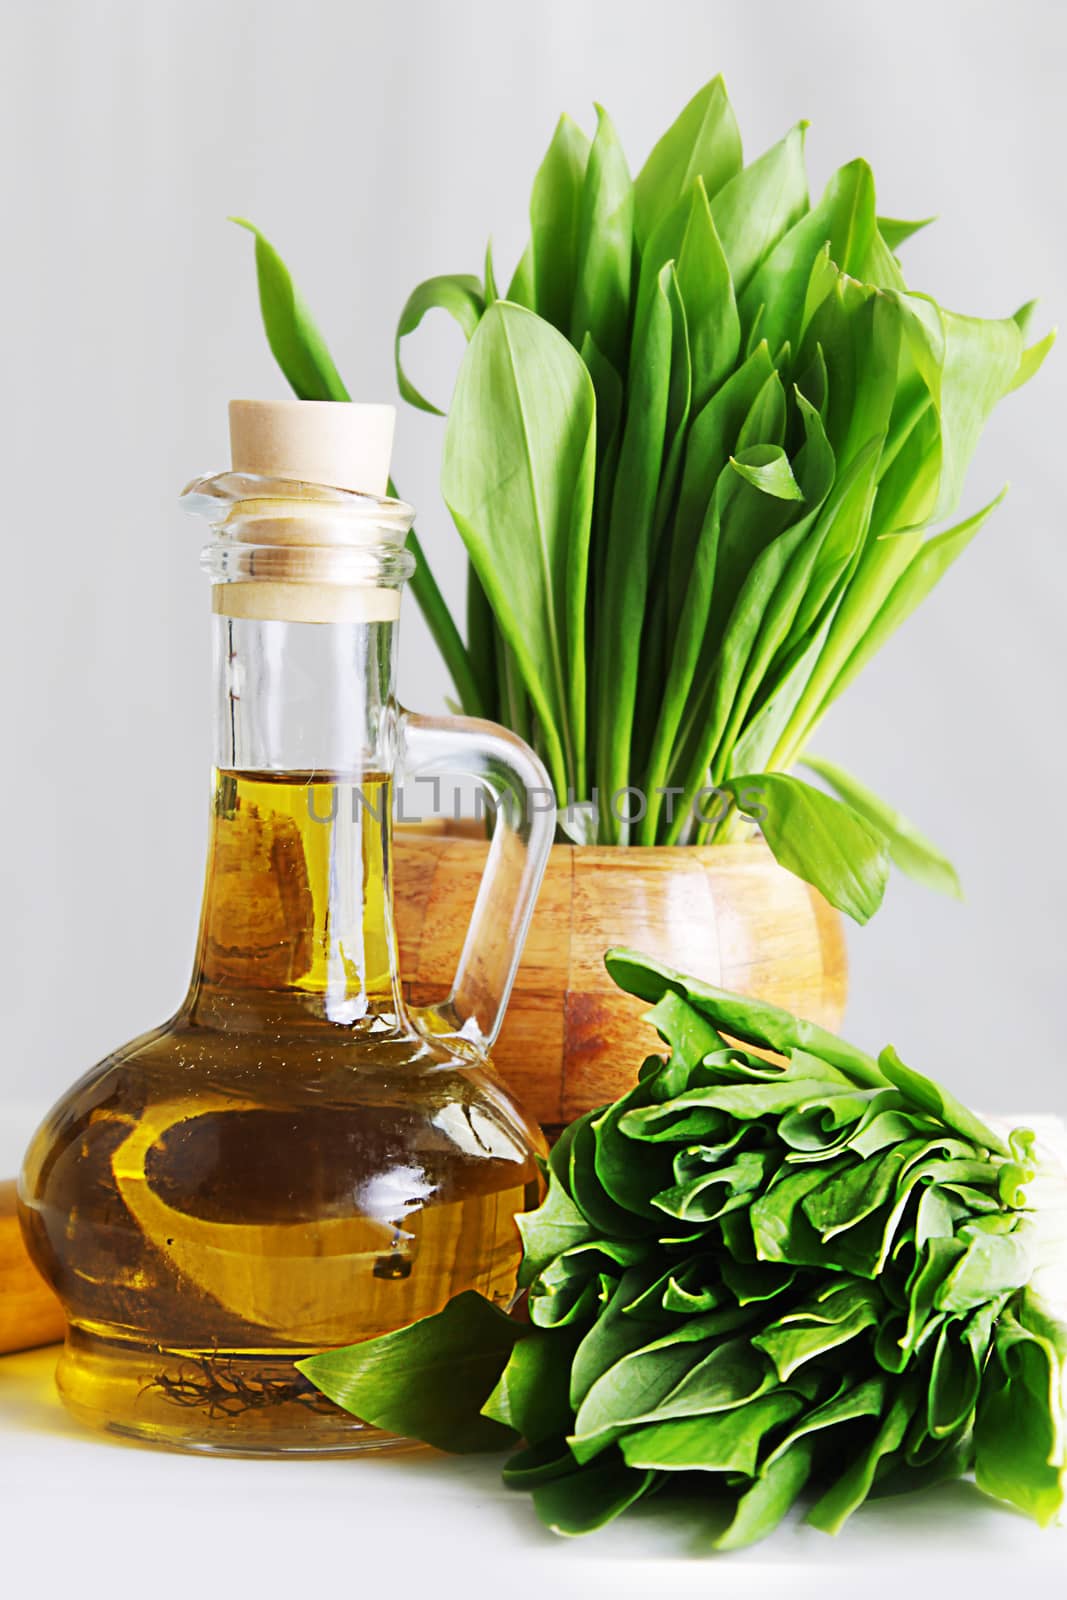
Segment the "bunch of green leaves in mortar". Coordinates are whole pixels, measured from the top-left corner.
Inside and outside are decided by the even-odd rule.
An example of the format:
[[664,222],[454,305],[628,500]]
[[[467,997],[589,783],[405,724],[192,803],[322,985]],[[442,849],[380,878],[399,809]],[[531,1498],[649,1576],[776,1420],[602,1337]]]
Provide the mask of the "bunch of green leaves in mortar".
[[[612,950],[606,960],[617,983],[655,1004],[650,1016],[671,1054],[647,1059],[635,1087],[617,1103],[575,1120],[551,1152],[546,1202],[520,1220],[529,1322],[513,1319],[471,1291],[413,1327],[300,1362],[303,1372],[333,1400],[370,1422],[448,1450],[469,1451],[525,1441],[503,1470],[507,1483],[531,1491],[538,1514],[560,1534],[590,1531],[644,1497],[702,1484],[700,1518],[711,1544],[731,1549],[765,1537],[803,1495],[815,1526],[833,1532],[870,1496],[913,1490],[973,1469],[980,1487],[1046,1524],[1061,1508],[1065,1470],[1064,1395],[1067,1325],[1057,1319],[1055,1276],[1063,1248],[1064,1174],[1023,1129],[1003,1139],[939,1086],[885,1051],[877,1062],[818,1027],[772,1007],[691,980],[628,951]],[[784,1066],[727,1042],[728,1038],[785,1056]]]
[[[596,800],[563,816],[571,838],[610,844],[713,842],[749,832],[754,816],[776,857],[861,922],[879,906],[890,861],[936,887],[959,892],[951,864],[901,816],[834,765],[816,769],[838,799],[790,774],[827,710],[963,551],[998,501],[937,534],[926,531],[953,512],[982,427],[997,401],[1036,372],[1053,337],[1024,347],[1031,304],[1002,321],[960,316],[909,290],[894,252],[920,225],[877,216],[872,172],[862,159],[842,166],[814,205],[808,196],[802,123],[749,165],[721,78],[696,94],[632,178],[610,118],[600,109],[594,139],[564,116],[532,186],[530,242],[503,296],[488,252],[483,275],[438,275],[414,290],[399,319],[396,362],[402,395],[432,412],[400,364],[400,343],[433,308],[451,313],[469,340],[446,423],[441,487],[469,557],[465,642],[418,547],[414,590],[453,677],[461,710],[506,722],[542,753],[561,803]],[[257,230],[256,250],[261,306],[272,350],[298,397],[346,400],[348,391],[282,260]]]

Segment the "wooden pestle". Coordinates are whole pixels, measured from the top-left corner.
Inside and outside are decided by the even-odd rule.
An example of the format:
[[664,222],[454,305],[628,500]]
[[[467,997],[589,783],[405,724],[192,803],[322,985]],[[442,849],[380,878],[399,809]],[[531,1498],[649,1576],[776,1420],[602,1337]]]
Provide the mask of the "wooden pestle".
[[12,1180],[0,1183],[0,1354],[54,1342],[64,1338],[65,1320],[61,1307],[31,1261],[26,1251],[16,1213],[16,1183]]

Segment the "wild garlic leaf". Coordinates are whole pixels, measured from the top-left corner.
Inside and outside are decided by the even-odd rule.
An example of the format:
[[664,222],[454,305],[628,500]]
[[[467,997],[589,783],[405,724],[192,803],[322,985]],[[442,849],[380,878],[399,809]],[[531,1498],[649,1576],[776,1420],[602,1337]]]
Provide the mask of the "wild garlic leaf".
[[940,426],[940,475],[937,499],[929,520],[952,514],[957,505],[963,480],[982,428],[996,403],[1009,391],[1017,375],[1022,354],[1022,334],[1013,317],[995,320],[963,316],[944,310],[926,296],[902,292],[894,297],[904,317],[903,328],[913,358],[929,391]]
[[596,1230],[579,1209],[558,1177],[551,1173],[546,1199],[538,1210],[521,1214],[516,1220],[523,1240],[523,1281],[526,1285],[541,1271],[571,1246],[596,1239]]
[[892,862],[910,877],[957,899],[962,899],[962,890],[956,871],[946,857],[910,821],[837,764],[806,754],[802,763],[826,782],[839,798],[871,822],[886,837]]
[[667,991],[643,1019],[657,1030],[661,1037],[670,1047],[672,1056],[687,1070],[696,1066],[706,1055],[722,1047],[722,1038],[708,1021],[672,991]]
[[[865,545],[876,496],[878,475],[884,442],[882,436],[873,436],[844,467],[834,458],[835,474],[833,486],[826,498],[812,541],[814,548],[810,571],[800,593],[789,630],[771,665],[772,674],[784,655],[793,654],[802,641],[811,639],[824,620],[833,614]],[[810,414],[801,406],[805,419]]]
[[648,1408],[647,1414],[658,1422],[709,1416],[741,1408],[764,1394],[773,1387],[773,1374],[768,1362],[746,1337],[726,1339],[693,1365],[659,1403]]
[[773,1454],[739,1497],[728,1527],[714,1539],[714,1548],[721,1551],[739,1550],[768,1537],[782,1521],[805,1488],[813,1469],[816,1441],[809,1436],[801,1436],[785,1452]]
[[569,1191],[583,1213],[602,1236],[618,1239],[641,1236],[649,1230],[634,1218],[633,1213],[618,1204],[605,1189],[596,1170],[596,1154],[598,1145],[597,1112],[591,1112],[572,1125],[576,1131],[568,1152],[567,1177]]
[[[1010,1311],[1001,1317],[988,1370],[984,1377],[975,1420],[975,1476],[980,1488],[1014,1505],[1046,1527],[1062,1509],[1067,1461],[1064,1450],[1062,1417],[1057,1416],[1062,1382],[1057,1370],[1063,1361],[1051,1341],[1025,1328]],[[1058,1397],[1050,1407],[1050,1394]]]
[[561,116],[543,161],[535,177],[530,202],[531,236],[530,244],[533,309],[555,327],[565,331],[569,326],[578,278],[583,189],[591,142],[570,116]]
[[834,521],[822,515],[834,481],[835,463],[819,414],[804,401],[799,401],[806,442],[797,456],[797,471],[803,499],[803,513],[755,558],[745,579],[724,633],[712,681],[704,744],[708,766],[717,777],[728,772],[734,750],[752,706],[772,670],[773,659],[783,649],[811,580],[812,573]]
[[507,301],[536,312],[536,291],[534,282],[532,245],[528,243],[517,265],[509,284],[506,295]]
[[[664,432],[664,444],[659,483],[654,502],[651,547],[653,566],[660,551],[664,525],[672,511],[684,450],[684,442],[693,400],[692,378],[693,368],[692,337],[698,330],[691,329],[679,279],[680,263],[666,269],[664,287],[671,318],[670,371]],[[649,623],[656,614],[656,599],[654,595]],[[656,696],[650,695],[653,705]]]
[[595,1272],[591,1270],[588,1262],[578,1252],[557,1258],[541,1271],[529,1290],[528,1307],[531,1323],[544,1330],[581,1326],[597,1314],[599,1286]]
[[635,233],[639,249],[643,249],[657,223],[689,190],[699,175],[709,196],[713,196],[742,168],[741,140],[721,75],[704,86],[688,103],[675,122],[658,141],[635,180]]
[[755,271],[783,237],[808,211],[808,190],[804,151],[804,137],[808,124],[802,120],[781,141],[736,174],[716,195],[711,211],[736,293],[742,294]]
[[685,228],[681,238],[676,265],[678,285],[684,307],[693,380],[692,409],[699,412],[734,368],[740,345],[740,329],[733,279],[715,226],[702,179],[698,178],[693,188]]
[[[442,489],[539,718],[551,775],[561,798],[569,786],[584,793],[585,751],[585,588],[595,463],[595,405],[593,387],[583,363],[564,338],[532,313],[499,301],[486,312],[472,338],[460,370],[445,433]],[[527,528],[531,537],[514,546],[514,527]]]
[[813,884],[829,902],[861,924],[867,922],[882,902],[888,877],[889,851],[885,836],[858,812],[786,773],[774,772],[726,779],[740,811],[755,818],[776,860]]
[[955,560],[963,553],[991,515],[1003,502],[1007,492],[1006,488],[986,506],[952,528],[926,539],[899,540],[901,559],[885,571],[887,579],[870,585],[863,606],[844,608],[836,621],[837,633],[826,652],[829,670],[820,674],[817,691],[806,702],[816,708],[810,712],[809,728],[813,727],[831,703],[847,688],[863,667],[932,590]]
[[947,1318],[942,1324],[932,1358],[926,1425],[932,1438],[949,1437],[973,1418],[980,1390],[982,1371],[992,1327],[992,1308],[984,1302],[972,1315],[970,1322],[980,1317],[982,1324],[977,1338],[968,1338],[969,1324],[956,1317]]
[[743,421],[738,433],[734,455],[739,456],[750,450],[780,450],[784,447],[788,416],[788,402],[780,371],[774,370],[760,389]]
[[654,1204],[661,1210],[685,1223],[707,1223],[748,1202],[777,1164],[773,1153],[765,1150],[740,1151],[731,1165],[721,1167],[710,1173],[698,1172],[657,1195]]
[[480,714],[492,717],[497,712],[498,679],[497,674],[498,637],[492,610],[473,563],[467,561],[466,639],[472,674],[476,677],[477,693],[482,708]]
[[578,1408],[570,1443],[575,1458],[584,1464],[599,1455],[617,1440],[625,1429],[648,1418],[710,1348],[696,1341],[635,1350],[624,1355],[594,1382]]
[[[424,411],[440,416],[445,413],[420,394],[407,376],[401,361],[401,344],[405,338],[415,332],[428,312],[437,309],[445,310],[457,323],[469,342],[486,308],[486,298],[480,281],[474,276],[454,274],[433,277],[418,285],[408,298],[400,314],[394,344],[397,381],[401,396],[411,404]],[[491,273],[491,258],[487,258],[487,270]]]
[[749,446],[742,456],[731,456],[729,462],[731,469],[763,493],[782,500],[802,501],[804,496],[794,476],[787,456],[781,447],[775,445]]
[[595,1142],[594,1173],[606,1195],[629,1212],[631,1217],[644,1219],[644,1233],[656,1230],[661,1220],[653,1203],[655,1197],[670,1181],[670,1153],[659,1152],[645,1145],[637,1146],[622,1132],[622,1126],[628,1113],[634,1106],[648,1104],[648,1092],[645,1084],[639,1084],[635,1089],[598,1115],[595,1122]]
[[492,238],[487,240],[484,262],[483,285],[483,297],[486,305],[491,304],[500,297],[497,287],[493,257]]
[[[747,503],[749,522],[733,536],[744,552],[746,533],[755,519],[757,537],[773,537],[774,525],[761,522],[762,505],[756,496],[742,496],[729,460],[732,449],[739,449],[742,430],[772,383],[779,383],[763,346],[717,393],[693,423],[681,477],[669,563],[666,626],[672,641],[665,688],[660,695],[647,772],[648,811],[642,824],[641,843],[654,843],[664,802],[657,791],[672,776],[670,761],[679,744],[679,729],[701,716],[711,661],[707,658],[718,637],[710,611],[718,577],[717,613],[727,608],[738,565],[727,548],[720,569],[719,542],[724,518],[737,500]],[[683,803],[674,809],[677,829],[684,823],[686,808]],[[697,768],[696,788],[703,770],[698,755],[690,763]],[[769,446],[756,453],[755,461],[765,463]],[[783,472],[777,468],[786,499],[790,495]],[[736,514],[745,515],[745,503]]]
[[[1040,368],[1045,356],[1055,342],[1057,331],[1054,327],[1039,341],[1024,350],[1016,379],[1012,385],[1012,389],[1020,387]],[[1039,303],[1036,299],[1031,299],[1018,308],[1012,318],[1024,339],[1028,332],[1033,316]]]
[[935,1297],[935,1307],[950,1313],[972,1311],[985,1303],[990,1296],[1004,1295],[1026,1286],[1035,1267],[1025,1230],[1017,1229],[1009,1234],[987,1234],[977,1228],[968,1236],[965,1228],[966,1250],[940,1286]]
[[[272,353],[298,399],[347,402],[349,395],[323,340],[281,257],[254,225],[240,218],[232,219],[253,234],[262,317]],[[417,562],[411,587],[451,676],[465,712],[469,715],[485,715],[487,707],[474,667],[428,563],[414,528],[410,529],[405,543]],[[387,491],[395,496],[395,487],[390,479]]]
[[[729,622],[734,615],[749,572],[783,530],[799,517],[801,503],[792,470],[780,446],[774,444],[739,446],[737,453],[730,459],[716,487],[711,515],[716,519],[715,564],[708,618],[708,634],[700,653],[697,672],[710,674],[715,664],[714,642],[722,639]],[[698,680],[696,697],[690,697],[682,730],[684,737],[701,711]],[[699,758],[690,757],[686,800],[700,784]]]
[[825,422],[827,436],[842,471],[874,438],[884,438],[888,433],[897,392],[897,379],[904,320],[895,301],[840,271],[827,256],[819,256],[813,273],[823,279],[817,292],[822,295],[805,325],[799,360],[805,364],[819,354],[825,366],[828,395]]
[[283,260],[259,229],[246,218],[233,217],[235,223],[253,234],[255,241],[255,256],[261,313],[271,351],[298,398],[319,401],[347,401],[349,396],[326,345]]
[[764,1463],[763,1473],[773,1468],[776,1462],[787,1456],[800,1441],[828,1430],[871,1417],[878,1417],[883,1410],[890,1380],[887,1374],[882,1373],[855,1383],[847,1375],[832,1397],[814,1407],[776,1444]]
[[564,1437],[560,1435],[536,1445],[526,1445],[513,1454],[503,1466],[501,1476],[506,1486],[515,1489],[531,1489],[577,1473],[580,1469],[571,1453]]
[[345,1349],[331,1350],[296,1363],[297,1368],[336,1404],[371,1424],[401,1436],[413,1436],[442,1449],[463,1453],[500,1448],[514,1436],[510,1428],[480,1414],[524,1329],[476,1292],[468,1291],[451,1300],[440,1313],[398,1331]]
[[601,596],[599,666],[596,686],[598,750],[595,759],[601,786],[601,840],[618,843],[624,830],[609,801],[627,783],[637,689],[640,630],[650,578],[649,568],[656,494],[663,454],[670,385],[672,338],[672,316],[668,292],[672,267],[664,268],[636,339],[631,402],[624,429],[616,475]]
[[809,1102],[821,1100],[829,1092],[826,1078],[777,1071],[771,1081],[717,1084],[690,1088],[662,1105],[628,1114],[623,1123],[623,1129],[633,1131],[643,1138],[653,1136],[657,1128],[665,1123],[681,1134],[697,1131],[692,1121],[678,1122],[677,1115],[679,1111],[700,1108],[723,1114],[714,1120],[712,1127],[735,1120],[756,1120],[768,1115],[781,1115]]
[[906,1094],[912,1103],[929,1112],[964,1138],[973,1141],[977,1147],[991,1150],[1004,1157],[1010,1156],[1010,1149],[1003,1139],[941,1085],[905,1065],[892,1047],[885,1047],[878,1059],[879,1069],[889,1081]]
[[567,1536],[590,1532],[607,1524],[648,1491],[655,1481],[654,1473],[631,1470],[613,1462],[588,1468],[555,1482],[536,1487],[533,1492],[534,1503],[541,1520],[554,1532]]
[[858,159],[841,168],[830,181],[819,203],[789,229],[755,272],[739,302],[743,327],[752,327],[759,316],[759,337],[766,340],[772,351],[778,351],[784,342],[799,340],[811,271],[817,257],[829,241],[829,256],[839,270],[859,278],[875,232],[874,189],[870,168]]
[[629,1466],[671,1471],[693,1470],[742,1473],[751,1476],[755,1471],[761,1446],[767,1433],[791,1419],[805,1405],[801,1397],[782,1389],[775,1393],[757,1398],[742,1406],[711,1416],[646,1424],[628,1433],[621,1443],[622,1455]]
[[601,355],[616,370],[625,370],[632,270],[634,201],[632,180],[616,131],[605,110],[597,106],[597,130],[591,146],[583,178],[579,210],[575,291],[570,316],[569,337],[580,351],[588,335]]
[[1051,350],[1057,338],[1057,329],[1053,328],[1040,340],[1022,351],[1015,376],[1008,388],[1009,393],[1024,386],[1037,374]]
[[880,216],[877,220],[879,230],[888,248],[895,251],[910,238],[933,223],[937,218],[933,216],[915,221],[910,221]]
[[669,585],[671,601],[672,630],[683,607],[695,560],[703,554],[701,533],[713,491],[730,455],[736,452],[741,429],[774,371],[766,344],[761,342],[746,361],[722,385],[695,417],[690,428],[680,486],[670,557]]
[[887,1459],[891,1460],[900,1449],[915,1408],[919,1390],[917,1378],[900,1381],[895,1392],[891,1394],[883,1421],[866,1449],[853,1459],[833,1484],[817,1501],[806,1518],[814,1526],[828,1533],[837,1533],[848,1518],[870,1494],[877,1474]]
[[[754,486],[782,500],[798,500],[804,511],[794,521],[780,512],[776,520],[761,516],[771,541],[761,548],[759,538],[735,540],[737,522],[724,526],[721,561],[717,560],[719,584],[712,609],[714,615],[729,608],[729,621],[714,633],[721,641],[714,657],[702,651],[693,688],[688,696],[684,720],[690,751],[683,804],[691,804],[708,769],[716,779],[723,775],[750,704],[799,603],[802,574],[797,572],[797,562],[814,556],[815,549],[810,536],[833,478],[833,459],[816,413],[809,410],[804,424],[809,430],[808,441],[797,459],[804,486],[799,485],[785,455],[775,456],[772,445],[730,459],[730,468]],[[735,593],[738,554],[752,562]],[[716,511],[728,503],[717,492]],[[759,507],[748,501],[753,515],[760,516]]]
[[779,1006],[751,997],[738,995],[680,973],[665,964],[624,947],[613,947],[605,953],[605,966],[615,982],[626,991],[654,1004],[669,990],[681,996],[725,1034],[786,1056],[799,1048],[808,1052],[841,1080],[873,1087],[885,1087],[888,1082],[871,1057],[812,1022],[796,1017]]
[[780,1383],[786,1383],[800,1367],[832,1350],[836,1350],[878,1323],[881,1297],[866,1284],[846,1283],[807,1316],[797,1310],[754,1337],[753,1344],[771,1359]]
[[596,1382],[619,1361],[649,1343],[649,1329],[641,1320],[626,1315],[629,1308],[638,1302],[659,1275],[656,1267],[644,1264],[623,1269],[599,1316],[585,1334],[575,1353],[570,1376],[570,1402],[577,1413]]
[[516,1341],[496,1386],[481,1408],[484,1416],[511,1430],[532,1445],[555,1439],[569,1431],[573,1418],[568,1395],[569,1362],[558,1335],[535,1328]]

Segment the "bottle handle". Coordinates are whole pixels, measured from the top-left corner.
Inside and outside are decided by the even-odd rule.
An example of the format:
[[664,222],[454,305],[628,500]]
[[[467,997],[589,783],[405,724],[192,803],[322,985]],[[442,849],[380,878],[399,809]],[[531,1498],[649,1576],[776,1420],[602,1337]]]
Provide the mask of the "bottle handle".
[[403,776],[463,775],[474,778],[491,797],[495,818],[488,856],[448,1000],[426,1008],[437,1026],[468,1040],[487,1052],[499,1033],[555,832],[556,811],[550,778],[536,754],[517,735],[490,721],[459,716],[430,717],[401,710],[399,721],[399,769]]

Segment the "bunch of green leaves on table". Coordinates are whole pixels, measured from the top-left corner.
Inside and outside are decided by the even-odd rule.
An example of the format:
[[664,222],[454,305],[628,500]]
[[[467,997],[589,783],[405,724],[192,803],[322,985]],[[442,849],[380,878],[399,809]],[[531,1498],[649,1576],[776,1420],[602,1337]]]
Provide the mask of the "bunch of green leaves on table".
[[[808,195],[802,123],[749,165],[721,79],[696,94],[632,179],[612,122],[601,109],[593,140],[564,116],[532,185],[529,246],[503,292],[488,251],[482,276],[443,274],[415,288],[398,322],[397,369],[402,395],[431,411],[400,363],[400,344],[434,308],[451,313],[468,338],[443,438],[442,491],[469,556],[465,642],[420,551],[415,590],[453,677],[461,709],[508,723],[542,753],[561,804],[595,798],[588,810],[567,813],[572,837],[622,844],[709,842],[745,833],[756,819],[776,856],[861,922],[880,904],[890,860],[937,887],[959,890],[951,866],[911,825],[836,766],[819,769],[838,799],[790,774],[827,710],[969,543],[999,500],[935,534],[956,507],[967,466],[993,405],[1036,372],[1052,339],[1024,345],[1031,305],[1000,321],[958,315],[907,289],[895,251],[921,225],[878,217],[871,168],[855,159],[837,171],[816,203]],[[278,255],[256,234],[261,304],[272,348],[298,396],[347,399],[347,389]]]
[[[413,1327],[299,1363],[304,1373],[336,1402],[376,1425],[458,1452],[524,1443],[503,1469],[508,1484],[531,1492],[537,1513],[559,1533],[596,1529],[639,1499],[701,1485],[697,1515],[716,1548],[735,1548],[768,1535],[802,1496],[814,1525],[833,1532],[869,1497],[914,1490],[973,1470],[980,1487],[1046,1524],[1062,1506],[1065,1464],[1064,1379],[1067,1333],[1041,1288],[1064,1245],[1064,1176],[1042,1172],[1029,1131],[1002,1138],[933,1081],[906,1067],[889,1048],[876,1061],[821,1029],[773,1007],[697,983],[630,952],[614,950],[607,965],[620,986],[655,1003],[650,1016],[671,1054],[648,1057],[635,1087],[616,1103],[575,1120],[550,1154],[548,1195],[540,1209],[520,1218],[528,1323],[507,1316],[472,1291]],[[778,1064],[749,1048],[784,1056]]]

